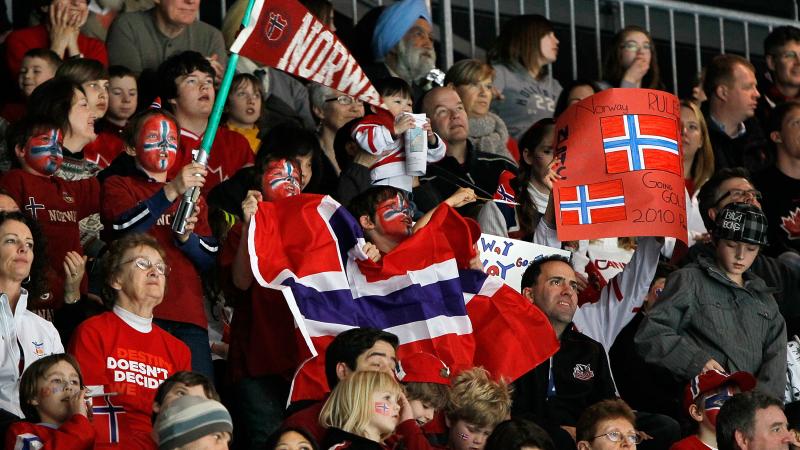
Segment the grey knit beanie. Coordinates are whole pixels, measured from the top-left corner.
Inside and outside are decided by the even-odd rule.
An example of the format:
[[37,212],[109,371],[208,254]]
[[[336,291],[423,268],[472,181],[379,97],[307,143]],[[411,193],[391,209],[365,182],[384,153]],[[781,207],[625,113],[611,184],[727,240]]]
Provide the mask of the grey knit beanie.
[[158,438],[159,450],[173,450],[212,433],[221,432],[232,433],[233,428],[231,416],[223,405],[215,400],[211,400],[196,396],[183,396],[175,401],[159,414],[154,427]]

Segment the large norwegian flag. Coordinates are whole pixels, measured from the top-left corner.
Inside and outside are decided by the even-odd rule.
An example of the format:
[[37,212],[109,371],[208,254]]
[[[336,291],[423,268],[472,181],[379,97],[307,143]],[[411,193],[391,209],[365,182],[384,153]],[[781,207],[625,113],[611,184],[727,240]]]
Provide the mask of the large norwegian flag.
[[622,180],[610,180],[612,181],[565,187],[559,187],[560,207],[563,225],[578,225],[626,220],[625,200]]
[[301,4],[296,0],[286,0],[274,1],[255,0],[249,23],[238,35],[230,50],[260,63],[315,82],[325,85],[379,107],[383,107],[379,94],[370,82],[352,55],[331,30],[323,24]]
[[254,276],[261,285],[281,289],[295,319],[298,335],[306,345],[310,358],[295,377],[291,400],[320,398],[327,390],[323,360],[325,348],[338,333],[354,327],[375,327],[397,334],[400,341],[398,356],[423,351],[435,354],[455,371],[481,364],[496,377],[517,378],[551,356],[558,349],[558,341],[545,315],[499,279],[467,268],[474,253],[475,233],[460,215],[445,205],[439,207],[428,224],[376,263],[367,259],[361,248],[365,242],[360,227],[353,216],[330,197],[305,194],[273,202],[262,202],[249,228],[248,245]]
[[662,170],[680,175],[682,174],[682,165],[679,149],[676,123],[673,118],[639,114],[623,115],[600,118],[607,171],[611,173],[620,173],[641,170]]

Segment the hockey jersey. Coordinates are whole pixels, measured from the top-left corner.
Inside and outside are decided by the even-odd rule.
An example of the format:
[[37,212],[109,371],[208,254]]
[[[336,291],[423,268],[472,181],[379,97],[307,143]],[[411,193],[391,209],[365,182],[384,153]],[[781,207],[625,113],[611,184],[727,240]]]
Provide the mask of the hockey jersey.
[[[240,168],[254,164],[254,154],[247,140],[241,134],[223,127],[219,127],[212,146],[207,166],[209,171],[202,189],[202,194],[207,195],[213,187],[233,176]],[[185,129],[180,129],[180,140],[177,158],[175,164],[169,169],[168,179],[173,179],[185,165],[190,163],[194,158],[194,151],[199,149],[203,136],[199,136]]]
[[96,125],[97,138],[92,142],[86,145],[83,149],[85,159],[97,165],[100,169],[104,169],[110,165],[111,161],[119,155],[124,150],[124,143],[122,137],[123,127],[120,127],[105,120],[101,119]]
[[95,438],[96,434],[91,422],[83,415],[75,414],[59,427],[55,427],[48,424],[36,424],[24,421],[16,422],[10,425],[6,433],[4,448],[8,450],[36,450],[40,449],[57,450],[94,450]]

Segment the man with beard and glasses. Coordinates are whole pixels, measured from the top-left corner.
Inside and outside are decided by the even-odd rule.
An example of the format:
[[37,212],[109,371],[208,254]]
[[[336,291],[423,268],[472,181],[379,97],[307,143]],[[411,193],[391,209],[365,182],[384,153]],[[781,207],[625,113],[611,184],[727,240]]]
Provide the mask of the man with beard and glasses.
[[371,81],[393,76],[405,80],[412,88],[412,99],[417,105],[424,93],[432,88],[442,84],[444,74],[436,68],[436,52],[434,48],[431,17],[424,0],[402,0],[385,9],[378,18],[373,34],[372,51],[375,63],[371,65],[364,65],[364,70]]

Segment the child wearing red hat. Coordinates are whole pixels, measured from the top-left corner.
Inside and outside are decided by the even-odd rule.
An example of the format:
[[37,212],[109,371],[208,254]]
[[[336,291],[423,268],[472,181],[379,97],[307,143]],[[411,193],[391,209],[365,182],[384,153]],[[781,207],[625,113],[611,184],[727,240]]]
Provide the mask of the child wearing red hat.
[[710,370],[693,378],[685,388],[684,399],[684,405],[689,415],[699,425],[696,434],[687,437],[673,444],[670,450],[706,450],[717,448],[716,433],[716,419],[722,405],[736,393],[752,390],[757,382],[754,376],[747,372],[737,372],[729,374],[714,370]]

